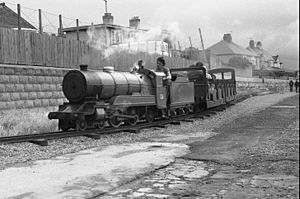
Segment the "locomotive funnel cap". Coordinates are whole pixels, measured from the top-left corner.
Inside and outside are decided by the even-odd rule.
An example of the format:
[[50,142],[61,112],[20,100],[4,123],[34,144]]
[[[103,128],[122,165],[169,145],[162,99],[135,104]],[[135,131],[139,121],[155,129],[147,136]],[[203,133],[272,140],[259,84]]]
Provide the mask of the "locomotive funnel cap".
[[81,64],[80,66],[80,70],[83,71],[87,71],[88,65],[86,64]]

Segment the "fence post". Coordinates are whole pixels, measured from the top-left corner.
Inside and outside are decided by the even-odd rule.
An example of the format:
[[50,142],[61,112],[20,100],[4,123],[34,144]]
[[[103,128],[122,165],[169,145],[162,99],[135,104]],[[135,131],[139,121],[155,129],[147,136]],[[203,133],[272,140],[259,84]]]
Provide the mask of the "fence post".
[[79,42],[79,21],[80,20],[76,19],[76,29],[77,39]]
[[59,28],[58,35],[61,36],[62,36],[62,16],[60,13],[59,18]]
[[21,21],[21,9],[20,4],[17,4],[18,19],[17,22],[18,26],[18,30],[21,30],[21,23],[20,25]]
[[41,9],[38,9],[39,15],[39,33],[42,34],[43,33],[42,22],[42,16]]
[[20,40],[21,24],[21,8],[20,4],[17,4],[18,19],[17,20],[18,30],[17,45],[17,59],[15,63],[17,63],[17,65],[20,61],[20,54],[21,56],[20,47]]

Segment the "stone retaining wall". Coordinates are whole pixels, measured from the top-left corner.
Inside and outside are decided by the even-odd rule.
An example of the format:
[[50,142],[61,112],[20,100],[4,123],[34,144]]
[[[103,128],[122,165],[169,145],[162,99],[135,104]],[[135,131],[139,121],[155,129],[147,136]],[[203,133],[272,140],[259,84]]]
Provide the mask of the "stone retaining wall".
[[289,89],[289,80],[275,79],[268,79],[252,78],[248,78],[236,77],[237,87],[237,92],[241,91],[250,90],[262,90],[276,92],[287,92]]
[[0,65],[0,109],[28,108],[39,107],[56,106],[63,103],[64,97],[62,92],[61,85],[63,77],[67,70],[65,69],[58,69],[43,67],[36,67],[5,65]]
[[[23,108],[33,108],[40,107],[57,106],[66,101],[63,94],[61,85],[64,74],[71,69],[52,68],[44,67],[5,65],[0,65],[0,110],[6,109]],[[240,78],[236,77],[237,82],[238,92],[241,91],[257,89],[263,90],[276,91],[288,90],[288,80],[274,80],[266,79],[264,80],[256,78]]]

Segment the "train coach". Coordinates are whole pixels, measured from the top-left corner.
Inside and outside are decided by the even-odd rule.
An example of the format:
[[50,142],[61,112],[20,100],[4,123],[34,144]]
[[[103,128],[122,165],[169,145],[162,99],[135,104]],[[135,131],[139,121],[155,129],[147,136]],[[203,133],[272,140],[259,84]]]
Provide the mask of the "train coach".
[[[171,69],[172,78],[171,82],[166,83],[164,79],[165,75],[164,73],[146,69],[139,70],[135,73],[115,71],[112,67],[106,67],[102,70],[89,70],[86,65],[81,65],[79,70],[73,70],[68,72],[64,77],[62,85],[63,93],[69,102],[60,105],[58,111],[52,112],[48,115],[49,119],[58,119],[59,123],[59,129],[66,131],[70,129],[75,129],[82,132],[88,128],[97,128],[101,129],[108,125],[116,128],[122,125],[130,125],[134,126],[137,122],[142,121],[152,122],[156,119],[161,119],[163,114],[167,117],[172,117],[187,114],[222,105],[235,99],[236,93],[236,89],[235,74],[233,69],[225,68],[206,71],[205,67],[195,68],[197,67]],[[207,79],[207,73],[211,77]]]

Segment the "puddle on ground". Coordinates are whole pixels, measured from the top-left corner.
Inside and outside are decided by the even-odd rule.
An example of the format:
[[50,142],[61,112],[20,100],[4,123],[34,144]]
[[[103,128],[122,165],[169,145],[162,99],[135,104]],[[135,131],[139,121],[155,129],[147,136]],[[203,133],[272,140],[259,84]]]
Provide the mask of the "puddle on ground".
[[271,108],[284,109],[295,109],[298,107],[294,106],[271,106]]
[[183,144],[159,143],[150,143],[144,142],[138,143],[110,146],[99,150],[97,148],[81,151],[77,153],[60,156],[52,159],[36,161],[29,167],[8,168],[0,171],[0,182],[1,198],[22,198],[24,194],[28,198],[84,198],[91,197],[100,193],[106,192],[126,182],[130,181],[140,175],[153,171],[158,168],[165,166],[174,161],[175,157],[183,156],[189,152],[188,146]]
[[151,139],[154,141],[159,142],[171,142],[187,140],[191,140],[195,141],[195,140],[199,141],[201,140],[205,140],[213,136],[217,135],[217,133],[215,132],[194,132],[196,133],[180,134],[165,134],[158,138]]
[[181,159],[177,159],[174,163],[164,168],[158,170],[152,174],[134,182],[130,184],[122,186],[113,192],[108,194],[106,194],[104,198],[142,198],[168,198],[169,196],[165,194],[172,190],[184,189],[188,184],[198,180],[207,176],[210,170],[206,164],[200,161],[194,161]]

